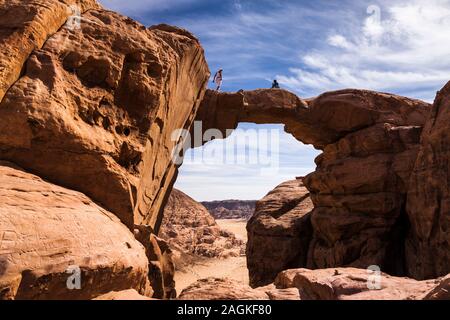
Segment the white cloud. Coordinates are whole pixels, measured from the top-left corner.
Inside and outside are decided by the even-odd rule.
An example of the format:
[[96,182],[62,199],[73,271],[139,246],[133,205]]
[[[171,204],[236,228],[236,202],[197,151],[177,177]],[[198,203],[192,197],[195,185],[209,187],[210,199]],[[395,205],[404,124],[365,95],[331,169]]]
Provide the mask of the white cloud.
[[[237,130],[226,140],[213,141],[202,147],[189,150],[184,163],[181,167],[180,177],[177,181],[175,187],[184,191],[197,200],[202,201],[226,199],[252,199],[257,200],[261,198],[277,185],[287,180],[310,173],[316,169],[313,160],[319,153],[310,146],[303,145],[291,135],[284,132],[282,125],[264,125],[252,126],[253,129],[264,130],[279,130],[278,148],[270,148],[272,153],[269,158],[273,157],[274,162],[268,162],[275,166],[276,171],[266,170],[271,167],[264,162],[251,163],[245,156],[246,151],[266,152],[270,150],[265,144],[261,145],[254,140],[248,141],[241,139],[231,140],[237,136],[244,137],[251,126],[242,123]],[[217,146],[229,156],[231,148],[235,148],[236,159],[241,161],[224,163],[220,157],[209,151]],[[224,144],[227,140],[237,142],[234,144]],[[196,159],[201,161],[189,161],[194,154]]]
[[318,93],[330,90],[351,87],[400,92],[418,92],[419,98],[432,99],[435,92],[431,89],[428,95],[423,95],[421,88],[429,87],[441,88],[450,78],[450,37],[448,31],[450,27],[450,0],[434,0],[428,1],[416,0],[405,2],[390,2],[381,7],[372,6],[368,8],[369,15],[358,25],[353,25],[344,32],[334,33],[329,36],[325,45],[308,53],[301,58],[302,66],[291,68],[291,74],[278,76],[281,83],[300,93]]

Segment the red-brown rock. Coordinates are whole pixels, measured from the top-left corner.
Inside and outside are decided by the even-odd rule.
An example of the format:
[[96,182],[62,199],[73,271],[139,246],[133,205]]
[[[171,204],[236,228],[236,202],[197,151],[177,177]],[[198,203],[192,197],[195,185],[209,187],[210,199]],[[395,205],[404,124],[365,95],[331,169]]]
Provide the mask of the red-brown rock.
[[[111,213],[101,208],[84,195],[49,183],[9,163],[1,162],[0,173],[0,299],[90,299],[110,291],[133,289],[144,295],[150,295],[151,291],[148,281],[148,263],[143,246],[135,239],[132,233]],[[80,289],[71,290],[66,286],[70,276],[76,274],[75,266],[81,272]]]
[[450,155],[450,81],[438,94],[434,103],[432,111],[423,131],[421,146],[410,181],[410,186],[408,190],[407,205],[406,209],[411,226],[406,243],[406,257],[408,274],[415,278],[422,279],[427,279],[445,275],[450,273],[450,175],[448,163]]
[[[46,29],[38,33],[37,44],[31,44],[24,49],[28,54],[42,42],[46,41],[42,48],[34,51],[25,63],[22,55],[2,60],[7,64],[0,75],[2,83],[8,84],[17,77],[17,70],[23,69],[23,74],[9,89],[0,105],[0,158],[11,161],[55,183],[84,193],[115,214],[132,230],[134,224],[148,224],[157,232],[162,217],[161,213],[177,173],[177,165],[172,162],[172,151],[178,140],[171,136],[176,128],[189,128],[203,95],[209,74],[201,46],[197,40],[187,31],[164,25],[147,28],[131,19],[109,11],[95,9],[82,14],[80,28],[65,26],[55,32],[68,16],[59,12],[65,8],[60,1],[42,0],[37,2],[42,13],[32,14],[17,22],[20,27],[26,22],[31,30],[38,27]],[[0,40],[8,44],[7,48],[20,48],[30,32],[21,30],[11,36],[6,31],[0,33]],[[34,1],[21,5],[19,12],[34,12],[37,6]],[[11,15],[3,3],[4,14]],[[63,8],[52,13],[52,7]],[[2,21],[1,30],[8,30]]]
[[256,204],[255,214],[249,221],[247,225],[248,236],[247,251],[247,265],[250,277],[250,286],[255,287],[263,286],[273,282],[278,273],[287,269],[306,266],[309,243],[312,237],[312,230],[310,220],[310,213],[313,208],[308,191],[304,186],[301,179],[282,183]]

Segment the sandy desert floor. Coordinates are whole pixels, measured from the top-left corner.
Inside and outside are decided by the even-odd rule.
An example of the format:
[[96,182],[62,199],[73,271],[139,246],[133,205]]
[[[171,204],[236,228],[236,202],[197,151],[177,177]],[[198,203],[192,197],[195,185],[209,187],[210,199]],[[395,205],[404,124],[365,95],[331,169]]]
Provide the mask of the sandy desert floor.
[[[175,275],[176,287],[178,294],[185,288],[198,280],[210,277],[227,278],[239,281],[247,284],[249,282],[248,275],[248,271],[246,265],[246,256],[234,257],[226,259],[201,259],[194,264],[184,268],[182,271],[177,271]],[[240,239],[247,242],[246,220],[216,220],[220,227],[233,233]]]

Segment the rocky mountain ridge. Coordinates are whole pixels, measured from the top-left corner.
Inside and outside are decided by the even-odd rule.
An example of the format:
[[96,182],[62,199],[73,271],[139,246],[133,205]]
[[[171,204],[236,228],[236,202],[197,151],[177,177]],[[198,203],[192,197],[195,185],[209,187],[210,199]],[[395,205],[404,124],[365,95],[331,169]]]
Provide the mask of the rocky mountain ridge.
[[252,200],[220,200],[218,201],[207,201],[201,202],[208,210],[215,219],[242,219],[249,220],[254,213],[256,201]]

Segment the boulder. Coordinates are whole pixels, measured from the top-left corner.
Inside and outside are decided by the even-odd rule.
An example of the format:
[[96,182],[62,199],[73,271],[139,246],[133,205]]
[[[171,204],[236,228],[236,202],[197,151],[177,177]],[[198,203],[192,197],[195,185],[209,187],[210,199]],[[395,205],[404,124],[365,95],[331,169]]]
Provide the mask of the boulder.
[[[132,230],[135,224],[148,224],[157,233],[162,218],[161,214],[177,173],[178,163],[174,162],[172,153],[182,137],[173,131],[182,128],[189,129],[203,96],[209,73],[200,44],[191,34],[184,30],[164,25],[147,28],[131,19],[116,13],[96,8],[95,1],[78,1],[91,9],[81,15],[79,25],[66,25],[57,30],[67,19],[66,4],[74,1],[39,0],[20,4],[17,10],[24,17],[17,20],[17,32],[10,34],[11,29],[2,22],[0,26],[0,41],[7,43],[5,55],[22,49],[22,44],[35,38],[36,31],[39,39],[25,47],[23,53],[0,60],[5,64],[0,75],[3,89],[13,82],[0,104],[0,159],[11,161],[59,185],[82,192],[116,215]],[[0,12],[11,20],[13,11],[3,1]],[[17,70],[23,70],[18,80]],[[25,63],[26,53],[31,54]]]
[[95,299],[92,300],[112,300],[131,301],[141,301],[154,300],[150,298],[145,296],[140,295],[137,291],[133,289],[128,289],[130,290],[126,290],[117,292],[113,291],[95,298]]
[[83,194],[51,184],[34,175],[26,172],[15,165],[1,161],[0,169],[0,299],[56,299],[60,300],[71,299],[90,299],[109,292],[133,289],[143,295],[151,295],[151,289],[148,282],[148,263],[144,248],[134,237],[127,227],[114,215],[100,207]]
[[[412,300],[435,299],[445,292],[443,288],[448,288],[448,282],[444,279],[440,279],[424,281],[418,281],[413,279],[400,277],[395,277],[382,273],[377,274],[372,271],[353,268],[333,268],[316,270],[300,269],[288,270],[280,274],[275,281],[275,287],[280,288],[293,287],[298,288],[301,300]],[[445,295],[440,296],[448,298],[448,291]]]
[[263,290],[256,290],[246,285],[230,279],[209,278],[198,280],[198,281],[182,291],[178,299],[181,300],[269,300],[268,296]]
[[303,184],[302,179],[285,182],[277,187],[261,200],[257,202],[254,216],[247,223],[248,239],[246,254],[251,287],[259,287],[272,283],[279,272],[287,269],[306,266],[309,243],[312,237],[312,230],[310,220],[310,213],[313,208],[308,191]]
[[450,173],[448,163],[450,155],[450,82],[438,92],[435,102],[422,134],[422,140],[419,153],[414,165],[407,197],[406,211],[411,225],[406,242],[406,260],[408,274],[415,278],[422,279],[436,278],[450,273]]

